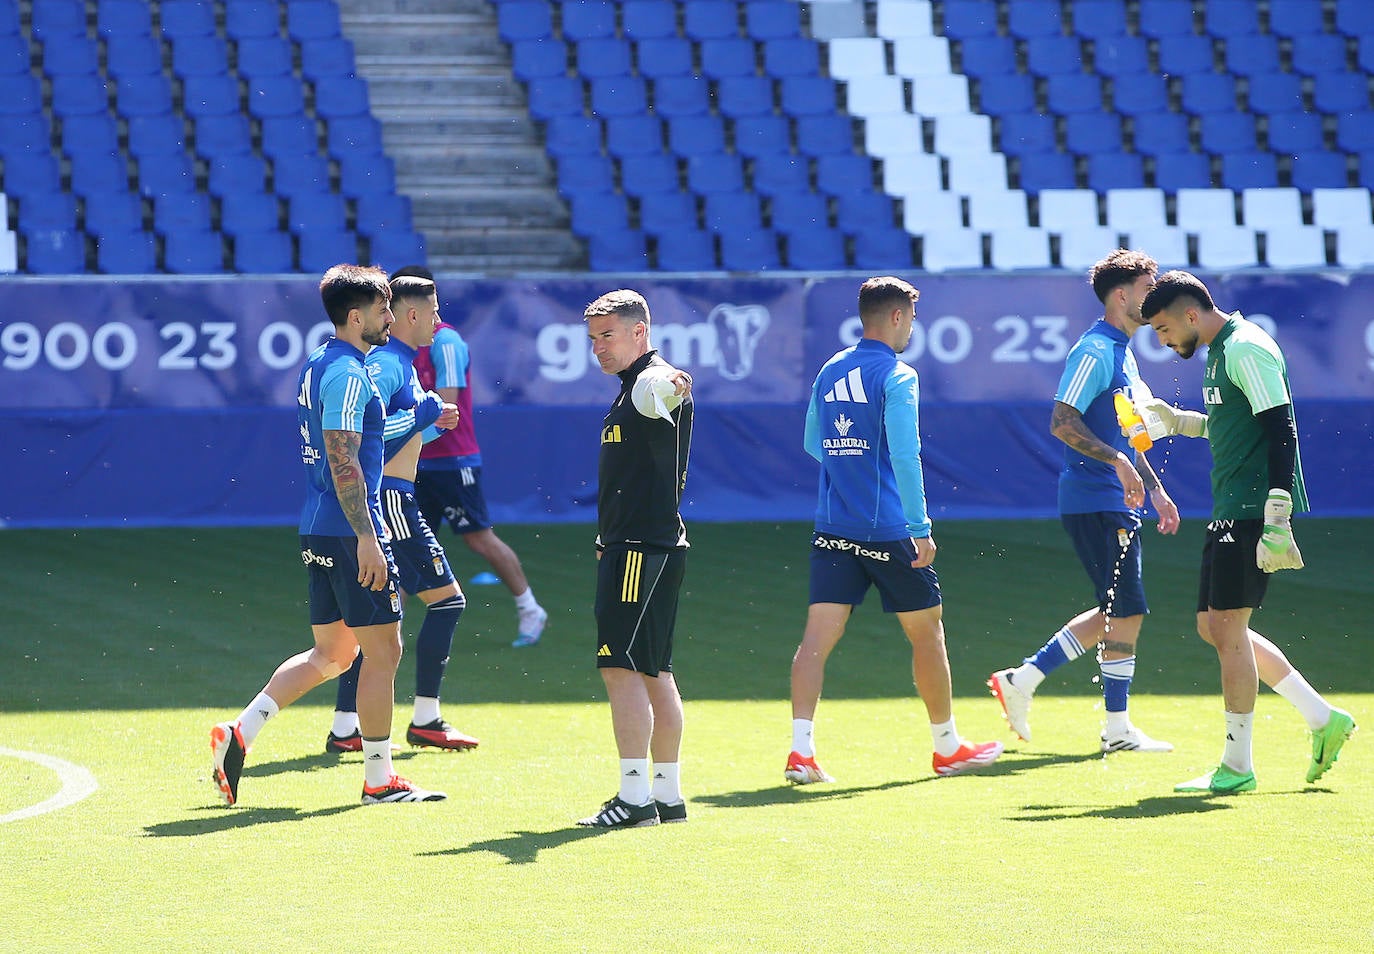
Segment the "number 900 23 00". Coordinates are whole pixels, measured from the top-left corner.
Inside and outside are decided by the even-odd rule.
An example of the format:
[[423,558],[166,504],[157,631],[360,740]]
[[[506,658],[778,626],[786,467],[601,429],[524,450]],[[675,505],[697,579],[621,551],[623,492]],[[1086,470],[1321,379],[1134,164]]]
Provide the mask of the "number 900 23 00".
[[[75,371],[90,362],[105,370],[121,371],[135,363],[143,346],[139,332],[127,323],[115,321],[89,328],[74,322],[60,322],[45,330],[26,322],[8,322],[0,327],[0,366],[12,371],[25,371],[43,364],[60,371]],[[143,329],[143,334],[154,333],[158,341],[146,344],[157,354],[156,367],[166,371],[205,370],[218,371],[233,368],[239,359],[238,326],[232,322],[171,322],[154,329]],[[261,329],[256,342],[258,359],[269,369],[282,370],[298,366],[307,354],[333,333],[330,322],[320,322],[305,332],[286,322],[272,322]]]

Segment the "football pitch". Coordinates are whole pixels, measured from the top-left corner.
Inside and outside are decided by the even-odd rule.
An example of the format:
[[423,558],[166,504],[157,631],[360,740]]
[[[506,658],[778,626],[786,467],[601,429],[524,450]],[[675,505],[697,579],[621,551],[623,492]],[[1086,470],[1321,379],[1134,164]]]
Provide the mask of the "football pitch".
[[[474,753],[398,752],[398,771],[450,796],[444,803],[361,807],[359,757],[323,754],[334,690],[326,685],[271,721],[250,753],[236,809],[222,807],[210,782],[208,728],[240,711],[282,659],[310,644],[295,534],[290,528],[0,532],[0,569],[9,597],[0,649],[0,904],[7,947],[28,952],[735,951],[1368,951],[1374,949],[1374,643],[1374,520],[1308,520],[1295,525],[1308,569],[1277,576],[1253,625],[1276,641],[1314,686],[1364,724],[1325,779],[1307,786],[1308,735],[1297,711],[1262,687],[1254,732],[1258,792],[1229,798],[1173,794],[1172,786],[1215,765],[1224,732],[1216,654],[1195,636],[1192,610],[1202,523],[1189,520],[1175,539],[1147,530],[1146,578],[1152,609],[1142,635],[1131,715],[1150,734],[1176,744],[1173,754],[1098,754],[1102,699],[1090,655],[1052,674],[1034,699],[1032,743],[1015,741],[983,684],[990,671],[1020,662],[1091,598],[1057,522],[936,522],[958,727],[967,738],[1006,740],[1004,758],[979,774],[936,780],[924,710],[912,691],[907,644],[871,594],[832,659],[817,723],[818,755],[836,783],[794,788],[781,779],[790,740],[789,664],[804,622],[809,532],[804,524],[694,524],[674,662],[687,707],[683,768],[689,823],[599,834],[573,825],[613,793],[618,770],[603,691],[593,665],[591,527],[502,527],[552,618],[539,647],[513,650],[514,608],[504,588],[466,583],[486,567],[449,535],[443,537],[468,597],[444,687],[445,718],[482,741]],[[409,658],[399,673],[394,735],[403,738],[414,682]],[[422,610],[411,602],[405,626],[409,652]]]

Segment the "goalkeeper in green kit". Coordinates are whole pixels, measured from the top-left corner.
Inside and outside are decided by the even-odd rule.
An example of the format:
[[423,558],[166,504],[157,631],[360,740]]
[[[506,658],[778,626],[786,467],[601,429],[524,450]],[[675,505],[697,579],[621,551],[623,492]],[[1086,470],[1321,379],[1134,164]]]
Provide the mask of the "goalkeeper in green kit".
[[1312,759],[1305,780],[1315,783],[1333,764],[1356,725],[1350,713],[1330,705],[1313,689],[1272,642],[1248,627],[1253,610],[1261,604],[1271,572],[1304,567],[1290,522],[1291,513],[1307,510],[1291,395],[1283,353],[1273,338],[1253,322],[1218,310],[1203,282],[1185,271],[1170,271],[1161,276],[1142,303],[1142,318],[1153,327],[1161,343],[1188,359],[1202,343],[1209,347],[1202,391],[1207,414],[1179,409],[1155,398],[1144,402],[1142,410],[1156,433],[1208,438],[1211,446],[1213,511],[1203,551],[1197,612],[1199,634],[1219,655],[1227,731],[1221,762],[1211,773],[1176,786],[1176,791],[1231,794],[1255,789],[1251,744],[1257,680],[1263,680],[1301,712],[1312,732]]

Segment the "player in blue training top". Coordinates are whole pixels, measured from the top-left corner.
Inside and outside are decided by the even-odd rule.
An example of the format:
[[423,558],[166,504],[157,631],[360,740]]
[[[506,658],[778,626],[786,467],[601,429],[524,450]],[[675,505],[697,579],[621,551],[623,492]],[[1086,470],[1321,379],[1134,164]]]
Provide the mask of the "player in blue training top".
[[1023,741],[1031,738],[1028,718],[1031,698],[1046,675],[1097,645],[1106,718],[1100,737],[1101,751],[1169,752],[1172,744],[1151,738],[1132,724],[1128,712],[1128,697],[1136,666],[1136,645],[1147,608],[1142,578],[1141,508],[1147,491],[1158,514],[1157,530],[1164,534],[1177,533],[1180,519],[1177,509],[1143,453],[1133,450],[1118,421],[1113,398],[1119,392],[1136,401],[1146,398],[1129,340],[1143,326],[1140,307],[1154,280],[1158,263],[1143,252],[1117,249],[1093,266],[1088,279],[1105,312],[1080,338],[1069,353],[1052,411],[1051,432],[1066,445],[1057,493],[1061,521],[1094,588],[1097,605],[1076,615],[1019,667],[994,672],[987,682],[1013,730]]
[[926,511],[918,420],[918,378],[915,371],[896,357],[909,344],[919,292],[910,284],[892,276],[864,281],[858,297],[863,336],[857,344],[836,354],[823,366],[814,383],[805,425],[805,449],[820,462],[819,495],[811,553],[810,598],[806,627],[791,668],[793,739],[784,778],[798,784],[833,781],[816,762],[812,722],[822,690],[826,660],[844,633],[850,615],[872,585],[877,587],[884,611],[895,613],[912,648],[913,677],[930,719],[934,750],[932,762],[936,775],[951,775],[994,762],[1004,749],[1000,742],[969,743],[960,739],[952,712],[952,687],[944,636],[940,588],[933,564],[936,549]]
[[268,719],[318,685],[345,672],[361,649],[363,660],[357,693],[365,773],[362,803],[442,800],[444,793],[426,791],[397,775],[393,769],[390,737],[395,675],[401,653],[401,598],[381,512],[384,407],[379,392],[364,364],[367,350],[387,342],[393,318],[385,272],[375,268],[339,264],[326,272],[320,284],[321,297],[336,333],[307,359],[298,384],[298,416],[302,455],[307,473],[307,492],[300,522],[301,556],[306,567],[314,647],[283,661],[264,688],[234,721],[217,724],[211,731],[215,783],[227,804],[235,804],[245,753]]
[[[458,408],[420,386],[413,364],[419,349],[431,343],[439,322],[436,286],[432,280],[408,275],[391,279],[393,323],[389,342],[370,351],[365,362],[386,407],[384,465],[381,489],[382,510],[403,590],[418,597],[428,607],[416,639],[416,692],[414,716],[406,734],[409,744],[461,751],[477,747],[478,740],[459,731],[441,717],[439,695],[457,624],[467,603],[443,551],[416,503],[415,478],[417,461],[425,439],[454,427],[458,420]],[[356,708],[360,658],[339,680],[333,725],[325,743],[327,753],[361,751],[361,736]]]

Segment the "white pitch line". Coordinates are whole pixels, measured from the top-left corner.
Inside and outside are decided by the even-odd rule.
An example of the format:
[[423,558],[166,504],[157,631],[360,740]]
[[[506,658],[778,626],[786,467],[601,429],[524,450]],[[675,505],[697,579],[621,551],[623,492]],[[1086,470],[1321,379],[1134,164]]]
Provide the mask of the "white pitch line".
[[0,816],[0,823],[12,822],[57,810],[78,802],[97,791],[99,786],[95,776],[85,768],[52,756],[0,747],[0,757],[6,756],[36,763],[50,769],[58,775],[61,786],[56,794],[40,803],[5,814]]

